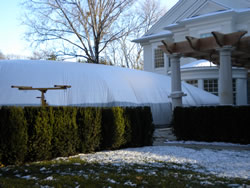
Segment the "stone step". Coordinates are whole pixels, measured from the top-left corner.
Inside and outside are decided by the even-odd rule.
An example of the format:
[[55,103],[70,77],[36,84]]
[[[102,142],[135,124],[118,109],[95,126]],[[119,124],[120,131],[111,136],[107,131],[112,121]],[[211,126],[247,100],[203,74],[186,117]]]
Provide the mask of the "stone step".
[[153,145],[156,146],[165,145],[163,144],[167,141],[166,140],[170,141],[174,141],[177,140],[172,131],[172,128],[156,128],[153,135],[154,141]]

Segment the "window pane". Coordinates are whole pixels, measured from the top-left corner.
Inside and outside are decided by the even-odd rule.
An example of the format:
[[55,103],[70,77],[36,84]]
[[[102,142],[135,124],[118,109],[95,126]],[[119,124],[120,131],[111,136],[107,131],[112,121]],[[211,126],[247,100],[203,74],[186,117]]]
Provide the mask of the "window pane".
[[207,80],[204,80],[204,90],[205,90],[213,94],[218,96],[218,80],[216,79],[211,79]]
[[164,54],[162,50],[160,49],[155,49],[154,52],[154,58],[155,64],[155,68],[159,68],[164,67]]
[[[218,80],[216,79],[211,79],[207,80],[204,80],[204,90],[208,91],[209,92],[218,96]],[[235,105],[236,103],[236,79],[234,79],[232,80],[233,84],[232,86],[233,88],[233,101]]]

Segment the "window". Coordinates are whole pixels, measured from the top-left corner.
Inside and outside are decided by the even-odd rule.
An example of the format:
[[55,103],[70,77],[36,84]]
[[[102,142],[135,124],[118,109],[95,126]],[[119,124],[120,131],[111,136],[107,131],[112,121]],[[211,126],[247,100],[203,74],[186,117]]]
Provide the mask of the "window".
[[154,60],[155,68],[160,68],[164,67],[164,54],[162,50],[160,49],[155,49],[154,52]]
[[198,80],[186,80],[186,83],[190,84],[196,87],[198,87]]
[[[205,90],[213,94],[218,96],[218,80],[216,79],[212,79],[208,80],[204,80],[204,90]],[[233,103],[236,104],[236,79],[234,79],[232,80],[233,96]]]
[[216,79],[211,79],[207,80],[204,80],[204,90],[205,90],[213,94],[218,96],[218,80]]

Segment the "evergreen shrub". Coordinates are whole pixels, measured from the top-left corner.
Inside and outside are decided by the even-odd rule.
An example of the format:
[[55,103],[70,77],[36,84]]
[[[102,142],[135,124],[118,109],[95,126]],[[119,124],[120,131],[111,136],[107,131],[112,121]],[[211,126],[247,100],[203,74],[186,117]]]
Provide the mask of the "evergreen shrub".
[[85,108],[77,108],[77,116],[76,116],[78,128],[79,140],[80,140],[79,145],[79,152],[84,153],[94,152],[95,151],[99,149],[101,141],[101,121],[102,117],[101,108],[94,108],[89,107]]
[[127,139],[127,144],[125,144],[129,147],[138,147],[152,145],[153,141],[153,138],[154,126],[152,122],[152,116],[151,112],[150,107],[126,107],[124,113],[126,117],[126,132],[130,134],[126,135]]
[[146,107],[126,108],[119,107],[103,108],[86,107],[88,108],[76,107],[15,107],[0,107],[0,163],[6,164],[19,164],[30,161],[47,160],[56,157],[73,155],[80,152],[87,153],[105,149],[116,149],[124,147],[134,147],[148,145],[152,145],[152,136],[154,128],[152,121],[152,115],[150,109]]
[[126,108],[126,113],[130,121],[131,135],[131,143],[130,141],[129,146],[134,147],[139,147],[143,146],[143,128],[147,128],[142,125],[142,119],[140,119],[145,117],[140,117],[140,112],[139,114],[140,109],[138,108]]
[[27,128],[27,123],[25,119],[23,110],[19,107],[14,108],[10,107],[2,107],[0,110],[0,162],[4,164],[18,164],[23,163],[24,160],[27,152],[27,143],[28,139]]
[[153,143],[153,138],[154,128],[155,126],[153,124],[153,120],[150,107],[142,107],[140,113],[140,117],[142,120],[141,126],[143,126],[143,146],[151,146]]
[[101,148],[104,149],[117,149],[121,147],[126,143],[125,138],[125,125],[124,114],[124,109],[120,107],[113,107],[109,108],[104,108],[102,112],[102,144]]
[[27,121],[28,127],[28,151],[27,160],[33,161],[40,160],[46,160],[51,158],[53,156],[51,155],[52,145],[53,128],[52,126],[49,122],[49,117],[54,116],[49,113],[52,113],[52,109],[49,107],[25,107],[24,109],[25,117]]
[[62,156],[67,156],[75,154],[77,150],[79,144],[78,131],[78,127],[76,121],[76,119],[77,109],[73,107],[53,107],[53,113],[52,118],[53,116],[54,121],[52,121],[50,125],[51,125],[53,129],[52,146],[52,153],[53,157]]
[[113,128],[114,133],[112,141],[113,141],[112,145],[112,149],[116,149],[121,147],[122,146],[126,143],[125,136],[125,125],[124,114],[124,109],[120,107],[112,107],[112,111],[114,119],[114,130]]
[[211,107],[208,106],[204,107],[178,107],[174,110],[172,123],[173,131],[176,136],[178,140],[193,140],[197,141],[220,142],[228,142],[244,144],[250,144],[250,106],[215,106]]

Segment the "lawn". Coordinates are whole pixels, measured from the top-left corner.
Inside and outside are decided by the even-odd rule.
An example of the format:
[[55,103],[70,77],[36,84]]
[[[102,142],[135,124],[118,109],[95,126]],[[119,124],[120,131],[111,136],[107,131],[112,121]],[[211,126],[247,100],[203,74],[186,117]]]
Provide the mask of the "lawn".
[[30,163],[19,166],[9,166],[0,168],[0,187],[78,187],[171,187],[237,187],[250,188],[250,151],[217,150],[207,149],[194,149],[182,147],[161,146],[155,147],[130,148],[112,151],[106,151],[89,154],[80,154],[75,156],[53,159],[55,160]]
[[250,185],[250,181],[238,178],[222,178],[211,175],[196,172],[189,170],[181,165],[173,163],[165,163],[159,162],[156,164],[126,164],[122,165],[112,164],[91,163],[84,161],[79,158],[70,158],[67,160],[57,160],[32,163],[21,166],[11,166],[0,168],[0,183],[1,187],[79,187],[133,187],[137,186],[142,187],[240,187],[240,185]]

